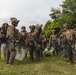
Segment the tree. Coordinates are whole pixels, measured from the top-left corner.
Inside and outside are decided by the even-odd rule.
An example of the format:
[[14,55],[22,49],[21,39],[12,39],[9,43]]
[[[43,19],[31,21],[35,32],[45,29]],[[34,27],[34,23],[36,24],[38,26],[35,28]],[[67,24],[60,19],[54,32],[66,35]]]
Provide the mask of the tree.
[[48,20],[44,26],[42,33],[46,35],[48,38],[48,36],[50,32],[50,28],[49,30],[50,24],[53,22],[50,20]]
[[62,10],[58,9],[60,8],[54,9],[56,8],[51,8],[51,14],[49,16],[51,17],[52,21],[48,22],[50,21],[46,22],[46,23],[44,27],[43,31],[46,36],[49,36],[51,32],[51,30],[55,29],[57,34],[59,34],[61,29],[62,29],[62,27],[64,23],[68,23],[70,28],[76,28],[76,0],[67,0],[63,1],[63,4],[59,6],[63,7],[62,8]]
[[76,27],[76,0],[67,0],[63,1],[63,4],[61,5],[62,9],[62,19],[66,21],[63,21],[69,23],[69,26],[72,28]]
[[55,21],[59,19],[60,19],[61,15],[61,10],[59,8],[55,9],[56,8],[51,8],[51,14],[48,15]]
[[51,32],[51,31],[55,29],[57,34],[59,34],[59,33],[62,28],[62,21],[58,20],[56,21],[54,21],[50,23],[46,22],[46,23],[43,30],[44,34],[48,37],[50,36]]

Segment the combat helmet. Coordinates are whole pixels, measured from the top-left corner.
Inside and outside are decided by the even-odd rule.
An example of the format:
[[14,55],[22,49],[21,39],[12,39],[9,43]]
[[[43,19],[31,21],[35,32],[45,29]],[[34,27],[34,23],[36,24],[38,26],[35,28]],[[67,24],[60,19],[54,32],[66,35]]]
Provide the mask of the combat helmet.
[[29,28],[31,29],[35,29],[35,26],[34,25],[30,25]]
[[63,28],[68,28],[69,27],[67,23],[65,23],[64,25],[63,23]]
[[55,32],[55,30],[50,31],[53,32]]
[[21,21],[16,18],[12,17],[10,19],[12,24],[13,23],[20,23],[18,22]]
[[26,27],[24,26],[22,26],[21,29],[26,29]]

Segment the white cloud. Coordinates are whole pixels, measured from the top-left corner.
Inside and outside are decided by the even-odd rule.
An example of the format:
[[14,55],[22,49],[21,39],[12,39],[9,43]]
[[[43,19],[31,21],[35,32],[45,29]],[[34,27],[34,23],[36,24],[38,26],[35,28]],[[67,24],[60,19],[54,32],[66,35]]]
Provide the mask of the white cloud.
[[28,31],[29,28],[28,27],[29,25],[38,23],[41,24],[39,23],[45,24],[45,22],[49,19],[51,18],[49,16],[51,7],[56,7],[54,8],[59,7],[59,4],[61,4],[63,0],[0,0],[0,24],[2,24],[4,22],[8,22],[9,24],[10,18],[11,17],[17,17],[20,21],[18,28],[21,29],[19,28],[23,25],[25,25]]

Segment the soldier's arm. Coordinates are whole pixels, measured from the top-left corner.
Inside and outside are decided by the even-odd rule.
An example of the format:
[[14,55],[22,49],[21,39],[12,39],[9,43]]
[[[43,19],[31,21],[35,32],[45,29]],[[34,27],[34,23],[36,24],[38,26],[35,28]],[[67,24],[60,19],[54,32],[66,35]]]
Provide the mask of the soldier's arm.
[[15,34],[15,31],[13,27],[11,26],[10,25],[7,29],[7,38],[10,36]]
[[40,35],[42,30],[42,25],[39,25],[37,30],[36,33],[38,35]]
[[0,29],[0,40],[3,36],[3,31],[4,30]]
[[10,25],[7,29],[6,36],[6,38],[8,38],[10,33]]
[[17,32],[15,34],[16,38],[15,36],[16,40],[17,44],[19,41],[19,31],[17,29]]
[[8,39],[12,42],[16,42],[17,37],[16,39],[15,35],[15,31],[13,27],[11,26],[9,26],[7,30],[7,39]]

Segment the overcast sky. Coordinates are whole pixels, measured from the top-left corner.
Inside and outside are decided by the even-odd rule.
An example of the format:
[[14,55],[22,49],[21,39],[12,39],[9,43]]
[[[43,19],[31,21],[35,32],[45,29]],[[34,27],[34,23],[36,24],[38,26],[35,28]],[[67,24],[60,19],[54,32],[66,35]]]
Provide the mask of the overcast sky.
[[20,20],[20,22],[18,28],[19,30],[21,26],[24,25],[26,26],[28,32],[29,26],[29,25],[36,24],[45,24],[47,20],[51,19],[50,18],[49,16],[51,8],[51,7],[55,7],[56,8],[60,6],[58,5],[63,3],[61,2],[64,0],[0,0],[0,26],[3,25],[1,24],[5,22],[10,23],[10,17],[15,17]]

